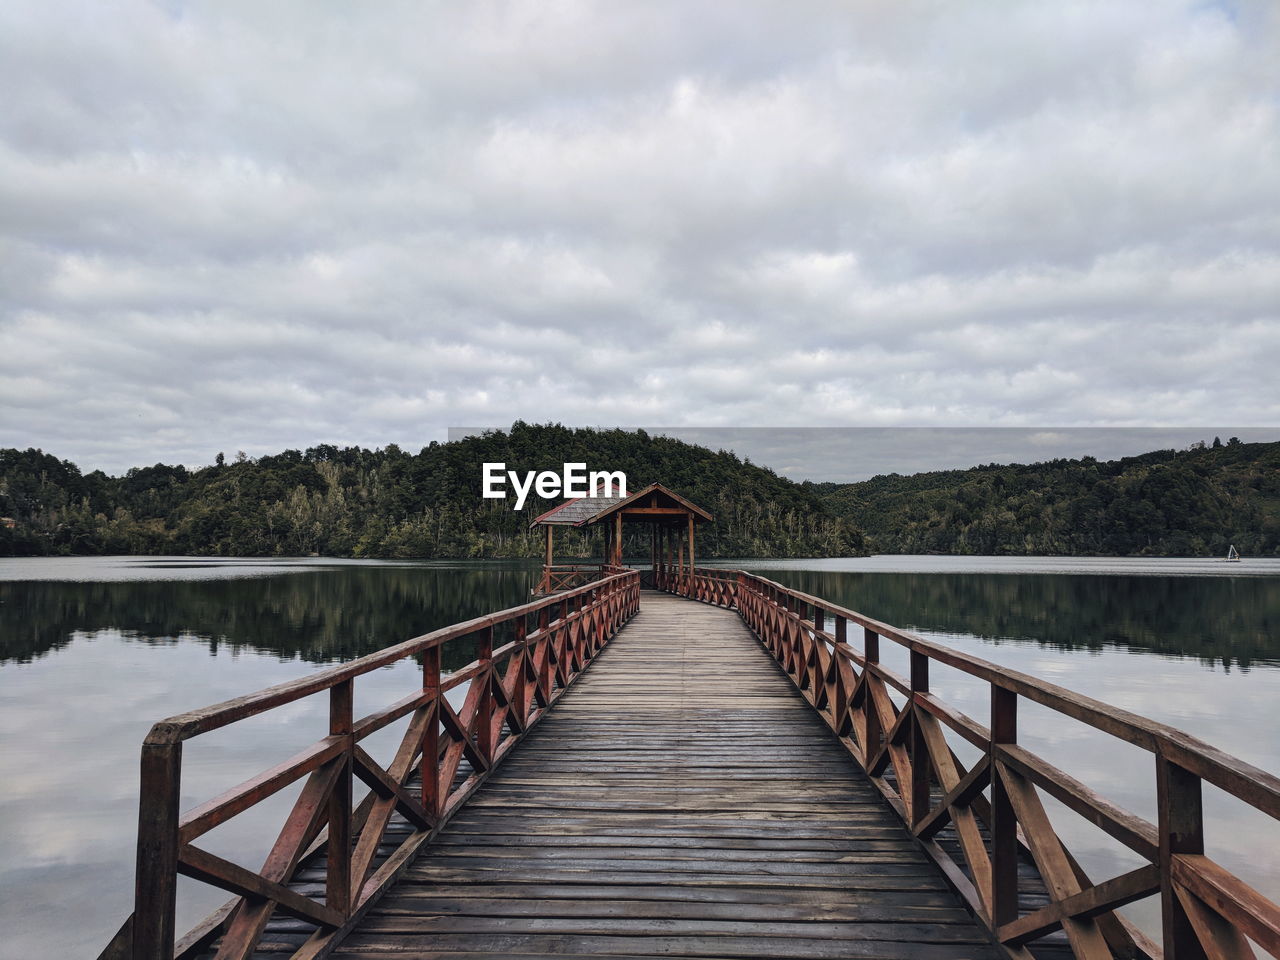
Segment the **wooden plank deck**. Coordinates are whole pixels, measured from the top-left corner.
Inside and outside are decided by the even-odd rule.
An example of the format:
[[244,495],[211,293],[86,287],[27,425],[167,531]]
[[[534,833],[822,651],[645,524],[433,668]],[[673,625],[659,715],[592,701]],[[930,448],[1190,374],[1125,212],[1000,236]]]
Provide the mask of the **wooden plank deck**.
[[989,940],[835,739],[734,612],[646,590],[639,612],[575,685],[334,952],[335,957],[445,958],[578,956],[639,957],[849,957],[952,958],[997,956]]

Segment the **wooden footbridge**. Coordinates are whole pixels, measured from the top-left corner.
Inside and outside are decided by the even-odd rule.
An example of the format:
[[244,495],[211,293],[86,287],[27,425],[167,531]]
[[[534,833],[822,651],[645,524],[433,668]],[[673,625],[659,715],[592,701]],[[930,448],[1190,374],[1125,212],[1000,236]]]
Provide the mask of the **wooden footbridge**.
[[[135,909],[102,958],[459,958],[498,957],[895,958],[1034,957],[1243,958],[1280,951],[1280,908],[1206,856],[1200,785],[1208,782],[1273,817],[1280,817],[1280,780],[1178,731],[961,653],[749,573],[659,564],[653,572],[660,591],[641,590],[641,572],[611,564],[592,582],[420,637],[315,675],[155,724],[143,747]],[[287,761],[186,812],[179,809],[184,741],[313,696],[329,698],[329,736]],[[1025,700],[1152,753],[1159,814],[1154,824],[1126,812],[1018,744],[1018,703]],[[209,852],[202,836],[299,781],[302,788],[262,866],[251,869]],[[1137,867],[1100,881],[1087,875],[1051,827],[1042,796],[1052,797],[1133,852]],[[421,682],[399,701],[361,719],[353,715],[353,685],[368,672],[410,657],[421,663]],[[930,691],[930,669],[961,670],[991,687],[989,723],[959,714]],[[180,874],[228,891],[232,900],[175,943],[175,897]],[[1163,948],[1138,931],[1117,909],[1148,896],[1159,900]],[[393,759],[382,765],[361,746],[365,738],[394,724],[404,731]],[[442,676],[440,648],[466,639],[475,642],[475,662]],[[906,649],[911,669],[901,676],[880,661],[885,643]],[[964,765],[953,747],[963,741],[979,759]]]

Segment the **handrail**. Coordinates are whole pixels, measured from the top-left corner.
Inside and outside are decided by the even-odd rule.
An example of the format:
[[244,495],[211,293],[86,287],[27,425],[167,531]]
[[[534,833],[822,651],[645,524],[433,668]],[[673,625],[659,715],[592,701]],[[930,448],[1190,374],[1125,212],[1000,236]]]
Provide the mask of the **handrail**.
[[[735,609],[823,719],[1009,957],[1030,960],[1026,945],[1061,929],[1077,957],[1253,958],[1251,942],[1280,957],[1280,907],[1205,855],[1201,789],[1206,781],[1280,820],[1280,779],[1182,731],[910,633],[852,610],[741,570],[660,568],[653,573],[659,588],[710,604]],[[232,892],[235,898],[182,939],[175,956],[187,960],[221,938],[219,957],[250,957],[274,910],[285,913],[315,930],[294,958],[319,957],[352,927],[637,609],[641,592],[638,570],[603,565],[602,580],[434,631],[354,661],[155,724],[143,744],[135,912],[101,956],[106,960],[173,959],[176,876],[183,874]],[[294,756],[188,811],[178,810],[183,741],[325,691],[329,694],[329,735]],[[1156,824],[1127,812],[1017,743],[1017,701],[1025,698],[1154,754],[1159,816]],[[305,783],[264,865],[255,873],[193,845],[203,835],[305,777]],[[1052,828],[1041,795],[1053,797],[1140,856],[1142,866],[1096,884],[1089,878]],[[422,659],[422,686],[358,721],[352,714],[355,679],[373,670],[415,655]],[[990,685],[991,709],[988,724],[954,710],[930,691],[930,662],[952,667]],[[1163,951],[1116,912],[1120,906],[1160,894]],[[364,738],[407,716],[410,722],[392,762],[382,767],[359,744]],[[478,658],[450,675],[440,671],[440,650],[447,642],[473,637]],[[1048,902],[1028,912],[1020,909],[1019,869],[1032,866]],[[909,654],[909,674],[901,676],[881,663],[881,639],[900,645]],[[290,883],[302,869],[324,877],[324,900],[310,897]],[[956,736],[980,750],[979,759],[966,769],[947,738]],[[409,824],[409,832],[386,832],[396,813]],[[356,779],[370,788],[362,801],[352,804]],[[465,691],[460,707],[445,693]]]
[[727,608],[734,606],[738,571],[715,568],[660,567],[654,573],[654,588]]
[[[220,957],[249,958],[275,910],[315,926],[315,931],[295,957],[319,957],[370,908],[424,843],[433,836],[639,608],[639,573],[620,567],[603,579],[519,606],[443,628],[306,677],[163,720],[153,726],[142,747],[135,911],[101,955],[101,960],[173,960],[177,877],[180,873],[228,891],[237,897],[182,939],[175,956],[190,958],[221,937]],[[302,752],[182,814],[179,809],[183,741],[326,691],[329,695],[329,735]],[[194,840],[305,777],[305,784],[261,870],[255,873],[194,846]],[[374,670],[414,656],[422,658],[422,687],[394,703],[357,721],[352,712],[355,679]],[[411,720],[392,762],[384,768],[359,745],[365,737],[407,716]],[[441,674],[440,650],[447,642],[469,637],[476,641],[477,660],[450,674]],[[325,892],[323,903],[289,887],[299,869],[319,870],[323,861]],[[411,824],[410,833],[390,835],[385,830],[396,812]],[[370,789],[362,801],[353,805],[352,789],[358,779]],[[461,706],[457,708],[444,694],[466,687]]]
[[754,575],[748,575],[770,587],[784,592],[799,602],[819,607],[832,617],[842,617],[906,648],[1045,706],[1154,753],[1158,753],[1196,772],[1201,777],[1275,818],[1280,818],[1280,778],[1174,727],[1106,703],[1033,676],[994,663],[905,631],[851,610]]
[[627,567],[598,563],[565,563],[561,564],[544,565],[538,584],[533,591],[534,595],[544,596],[569,590],[610,575],[626,571]]
[[[1029,958],[1024,945],[1062,929],[1076,957],[1163,957],[1167,960],[1255,956],[1249,941],[1280,957],[1280,907],[1206,856],[1200,784],[1210,782],[1269,816],[1280,819],[1280,779],[1175,728],[929,640],[844,607],[746,572],[700,570],[665,587],[672,592],[727,606],[726,574],[734,576],[733,606],[867,774],[1009,957]],[[1155,825],[1114,805],[1076,779],[1017,744],[1017,702],[1030,700],[1154,754],[1159,816]],[[1048,794],[1138,854],[1147,865],[1100,883],[1092,883],[1051,826],[1039,793]],[[947,665],[988,683],[992,694],[989,727],[954,710],[929,692],[929,663]],[[1115,912],[1121,906],[1159,893],[1163,950]],[[1019,909],[1019,865],[1033,865],[1050,903],[1023,916]],[[910,654],[910,676],[901,677],[880,663],[880,639],[898,644]],[[966,770],[946,739],[950,733],[983,750],[980,759]],[[863,628],[861,649],[851,644],[850,625]],[[902,707],[888,693],[892,689],[903,697]],[[952,841],[945,846],[938,840],[945,831]]]
[[[598,584],[582,586],[561,596],[540,598],[521,605],[441,628],[304,677],[274,685],[244,696],[164,719],[154,724],[145,741],[149,743],[168,743],[186,739],[306,697],[358,676],[414,655],[522,616],[528,616],[560,604],[565,598],[579,596]],[[619,573],[633,572],[625,568],[618,568]],[[594,571],[601,569],[598,565],[589,567]]]

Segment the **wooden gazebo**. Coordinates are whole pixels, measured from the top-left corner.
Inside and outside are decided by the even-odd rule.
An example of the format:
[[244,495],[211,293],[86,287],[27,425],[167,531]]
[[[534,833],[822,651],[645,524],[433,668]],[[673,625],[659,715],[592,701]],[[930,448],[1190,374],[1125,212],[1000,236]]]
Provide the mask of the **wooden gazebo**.
[[[682,580],[694,570],[696,524],[713,522],[712,514],[662,485],[654,483],[626,497],[594,495],[568,500],[534,519],[530,526],[544,526],[546,531],[544,568],[536,593],[547,594],[577,586],[622,565],[623,524],[627,522],[644,522],[650,526],[652,575],[656,586],[674,577]],[[557,565],[554,561],[554,528],[558,526],[583,528],[602,524],[605,532],[605,557],[601,565]]]

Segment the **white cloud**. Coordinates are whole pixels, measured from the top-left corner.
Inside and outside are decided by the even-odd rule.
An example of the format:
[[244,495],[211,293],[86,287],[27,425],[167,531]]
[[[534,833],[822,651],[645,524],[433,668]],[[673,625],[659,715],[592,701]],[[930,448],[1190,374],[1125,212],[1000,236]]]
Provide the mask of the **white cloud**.
[[1271,3],[1096,2],[980,4],[707,3],[391,4],[345,10],[304,5],[132,3],[109,14],[90,2],[22,0],[0,17],[0,445],[37,445],[92,466],[118,468],[159,459],[206,463],[218,449],[258,452],[322,442],[421,445],[454,424],[554,418],[574,423],[1135,425],[1280,422],[1280,17]]

